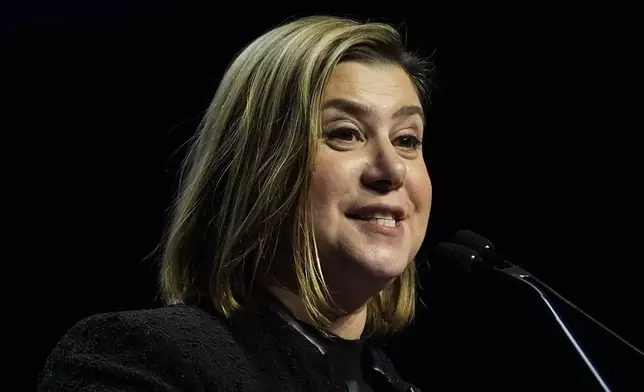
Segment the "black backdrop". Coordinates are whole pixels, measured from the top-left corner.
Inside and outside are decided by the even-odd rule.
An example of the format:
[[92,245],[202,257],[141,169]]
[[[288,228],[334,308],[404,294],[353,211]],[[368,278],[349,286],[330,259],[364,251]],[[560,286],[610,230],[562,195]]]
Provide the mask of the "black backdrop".
[[[449,240],[458,228],[470,228],[493,240],[502,254],[534,274],[640,348],[644,347],[642,312],[641,249],[644,192],[642,188],[640,48],[611,41],[525,40],[508,30],[504,40],[482,39],[485,30],[500,30],[495,23],[481,23],[472,28],[442,23],[438,10],[428,17],[406,6],[394,12],[322,7],[307,11],[264,6],[250,14],[210,7],[187,7],[175,2],[98,3],[92,6],[70,3],[15,9],[18,19],[5,18],[5,54],[12,99],[16,133],[29,139],[26,149],[9,149],[8,154],[29,154],[28,160],[24,200],[33,207],[23,213],[21,227],[31,231],[22,243],[37,281],[35,312],[48,326],[29,338],[34,351],[33,377],[58,339],[78,320],[93,313],[160,306],[156,298],[156,265],[148,256],[159,242],[167,209],[176,188],[177,172],[185,147],[227,64],[243,45],[288,17],[328,11],[404,24],[409,45],[432,57],[436,66],[433,103],[429,113],[425,152],[435,192],[428,236],[420,259],[435,242]],[[431,289],[432,275],[423,275],[424,303],[414,326],[386,346],[404,376],[428,390],[479,388],[595,390],[596,383],[535,294],[502,278],[480,282],[470,276],[460,276],[451,288],[470,281],[464,290]],[[642,358],[555,301],[556,306],[615,390],[638,390],[641,386]],[[549,29],[538,23],[542,30],[528,30],[532,38]]]

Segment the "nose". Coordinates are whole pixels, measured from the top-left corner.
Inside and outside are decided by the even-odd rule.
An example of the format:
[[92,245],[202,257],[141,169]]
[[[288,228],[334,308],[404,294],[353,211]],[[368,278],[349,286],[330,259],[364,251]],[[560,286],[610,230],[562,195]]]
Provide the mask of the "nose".
[[405,180],[407,168],[403,159],[397,152],[395,148],[388,139],[381,142],[374,143],[371,149],[368,149],[369,153],[367,160],[365,169],[363,171],[361,179],[364,185],[381,193],[386,193],[399,188],[403,186]]

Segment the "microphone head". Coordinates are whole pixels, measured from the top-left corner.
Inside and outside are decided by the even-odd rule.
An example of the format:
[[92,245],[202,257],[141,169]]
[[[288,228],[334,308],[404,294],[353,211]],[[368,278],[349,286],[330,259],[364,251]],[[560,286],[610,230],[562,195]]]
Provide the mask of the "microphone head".
[[459,244],[471,249],[478,253],[486,263],[496,266],[503,264],[504,260],[496,253],[495,248],[492,242],[486,238],[470,230],[459,230],[454,237],[454,241]]
[[479,254],[471,248],[455,243],[441,242],[432,250],[429,260],[431,267],[438,270],[454,272],[470,272],[473,268],[477,268],[483,265],[483,261]]
[[494,251],[494,246],[491,241],[484,237],[472,231],[468,230],[459,230],[454,237],[455,242],[470,248],[478,252],[482,251],[485,252],[489,250]]
[[446,300],[451,304],[464,300],[471,294],[477,292],[487,280],[487,270],[493,271],[482,259],[478,253],[471,249],[456,243],[441,242],[430,250],[428,259],[430,268],[426,277],[426,290],[428,295],[427,299],[435,305],[440,306],[441,301]]

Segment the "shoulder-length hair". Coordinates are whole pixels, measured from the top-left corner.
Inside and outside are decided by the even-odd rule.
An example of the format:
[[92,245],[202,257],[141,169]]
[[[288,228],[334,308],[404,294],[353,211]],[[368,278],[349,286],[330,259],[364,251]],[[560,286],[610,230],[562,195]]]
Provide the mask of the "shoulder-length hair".
[[[399,66],[407,72],[422,102],[426,105],[429,97],[429,62],[406,50],[399,33],[394,27],[383,23],[363,23],[339,17],[313,16],[292,21],[269,31],[245,47],[229,66],[199,126],[187,156],[182,165],[179,192],[173,204],[160,270],[160,289],[166,304],[212,302],[216,310],[229,319],[253,299],[253,287],[258,283],[258,275],[267,269],[274,257],[280,236],[288,236],[292,258],[291,263],[297,291],[317,328],[325,329],[337,314],[318,260],[308,200],[309,186],[321,131],[321,108],[326,86],[335,67],[342,61],[356,61],[371,64]],[[411,262],[404,272],[368,303],[367,327],[376,335],[394,332],[409,323],[414,317],[416,276],[415,263]]]

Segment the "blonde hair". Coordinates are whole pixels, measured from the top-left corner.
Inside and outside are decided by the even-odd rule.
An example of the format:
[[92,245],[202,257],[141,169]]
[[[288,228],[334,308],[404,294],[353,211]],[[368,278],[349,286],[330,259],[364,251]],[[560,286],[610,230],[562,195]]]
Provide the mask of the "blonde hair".
[[[292,250],[292,265],[297,291],[317,328],[324,329],[337,314],[324,279],[317,254],[308,201],[309,186],[321,127],[321,105],[326,86],[336,65],[345,60],[400,66],[408,73],[423,103],[428,99],[428,62],[405,50],[400,35],[394,27],[381,23],[362,23],[348,19],[328,16],[313,16],[292,21],[271,30],[249,44],[229,66],[202,120],[182,167],[179,193],[173,204],[160,270],[160,289],[166,304],[211,301],[217,311],[229,319],[253,299],[252,288],[258,282],[257,275],[267,271],[275,255],[280,236],[288,236]],[[392,332],[401,328],[412,320],[415,307],[416,270],[413,261],[405,271],[368,303],[367,325],[375,335]]]

